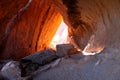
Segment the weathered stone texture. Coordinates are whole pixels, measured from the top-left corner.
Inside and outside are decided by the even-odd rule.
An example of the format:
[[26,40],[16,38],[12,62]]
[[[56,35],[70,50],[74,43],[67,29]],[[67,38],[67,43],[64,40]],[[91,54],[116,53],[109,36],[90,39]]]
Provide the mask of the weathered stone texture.
[[18,59],[30,54],[36,51],[42,50],[48,47],[49,44],[55,32],[62,20],[62,18],[60,14],[57,9],[53,3],[51,3],[51,0],[23,0],[25,1],[14,0],[14,2],[10,0],[8,1],[2,0],[0,6],[0,22],[1,26],[0,29],[0,59],[4,59],[9,58]]
[[4,1],[6,0],[1,0],[0,3],[0,55],[0,59],[5,58],[13,58],[18,59],[22,57],[30,54],[36,51],[42,50],[47,48],[56,30],[62,19],[61,15],[59,14],[61,13],[66,24],[68,25],[69,29],[69,37],[72,37],[74,41],[73,41],[76,46],[82,50],[80,51],[84,50],[85,46],[89,43],[90,44],[88,48],[85,50],[88,52],[99,52],[105,48],[106,46],[110,46],[118,48],[120,48],[119,44],[120,40],[120,34],[119,36],[120,28],[119,30],[120,22],[119,18],[120,16],[120,1],[118,0],[91,0],[93,1],[87,0],[36,0],[23,0],[25,1],[19,0],[21,1],[15,0],[10,0]]
[[66,22],[69,27],[69,36],[73,38],[77,46],[82,50],[83,50],[88,43],[89,41],[90,46],[85,50],[88,52],[98,52],[104,49],[104,47],[109,45],[110,46],[116,46],[118,47],[120,35],[119,36],[120,28],[119,30],[120,23],[119,25],[120,21],[119,19],[120,13],[119,15],[120,7],[120,1],[118,0],[83,0],[54,0],[54,1],[58,7],[63,17],[65,22]]

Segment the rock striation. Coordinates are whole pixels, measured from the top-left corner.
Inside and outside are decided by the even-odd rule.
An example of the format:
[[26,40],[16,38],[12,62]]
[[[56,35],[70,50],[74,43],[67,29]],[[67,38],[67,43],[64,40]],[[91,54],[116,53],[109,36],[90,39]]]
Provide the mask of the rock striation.
[[97,53],[101,52],[104,48],[108,47],[120,48],[120,43],[119,45],[120,40],[120,36],[119,34],[120,30],[119,28],[120,24],[119,15],[120,17],[119,11],[120,13],[120,1],[118,0],[92,0],[94,1],[86,0],[39,0],[41,1],[35,0],[24,0],[19,1],[15,0],[11,0],[5,1],[6,0],[1,0],[0,5],[0,26],[1,24],[0,31],[0,59],[9,59],[7,58],[19,59],[37,51],[46,49],[51,41],[54,34],[62,20],[62,16],[64,20],[64,21],[68,26],[69,38],[71,38],[73,45],[75,45],[78,50],[79,48],[81,52],[82,51],[90,53]]
[[39,0],[41,1],[35,0],[9,0],[7,1],[3,0],[1,1],[0,2],[0,59],[6,59],[10,58],[15,59],[19,59],[32,53],[37,51],[46,49],[49,45],[50,42],[58,27],[62,20],[62,17],[55,6],[51,1],[52,0]]
[[84,50],[89,53],[98,53],[102,51],[105,47],[110,46],[118,48],[120,46],[119,43],[120,39],[119,41],[120,35],[119,36],[120,28],[119,30],[120,23],[119,25],[120,21],[119,19],[120,13],[119,15],[120,7],[120,1],[118,0],[92,0],[94,1],[86,0],[53,0],[56,5],[59,9],[62,15],[64,20],[69,27],[69,37],[71,37],[73,41],[74,39],[74,44],[76,44],[79,49]]

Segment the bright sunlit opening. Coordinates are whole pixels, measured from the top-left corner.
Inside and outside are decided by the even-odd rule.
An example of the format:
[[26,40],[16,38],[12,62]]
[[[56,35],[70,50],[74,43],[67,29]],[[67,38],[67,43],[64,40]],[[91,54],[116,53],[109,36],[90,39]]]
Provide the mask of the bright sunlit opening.
[[56,45],[59,44],[63,44],[67,43],[68,29],[67,25],[62,21],[57,31],[56,32],[56,33],[53,38],[49,46],[50,47],[54,49],[56,49]]
[[85,55],[94,55],[100,53],[103,49],[103,47],[96,48],[94,52],[90,50],[89,49],[90,45],[89,42],[82,52],[84,56]]

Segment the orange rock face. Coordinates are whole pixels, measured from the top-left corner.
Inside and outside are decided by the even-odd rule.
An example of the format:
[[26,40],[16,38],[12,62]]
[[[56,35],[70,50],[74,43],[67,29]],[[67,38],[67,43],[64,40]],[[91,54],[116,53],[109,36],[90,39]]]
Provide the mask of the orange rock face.
[[109,46],[109,47],[113,46],[117,48],[120,48],[119,46],[120,36],[120,30],[119,28],[120,24],[119,16],[120,16],[119,12],[120,8],[120,4],[119,0],[100,0],[92,0],[94,1],[86,0],[54,0],[54,4],[55,3],[57,7],[58,5],[59,10],[61,13],[65,22],[66,22],[69,27],[69,37],[71,37],[75,45],[82,50],[84,50],[89,53],[97,53],[101,52],[104,48]]
[[116,48],[120,48],[119,41],[120,43],[120,39],[119,31],[120,33],[119,25],[120,27],[120,22],[119,18],[120,14],[119,15],[120,7],[119,0],[92,0],[94,1],[86,0],[1,0],[0,3],[0,59],[6,59],[10,58],[15,59],[19,59],[36,51],[42,50],[47,48],[54,34],[62,20],[62,15],[65,22],[68,26],[69,33],[69,37],[71,41],[77,48],[81,49],[81,51],[85,50],[90,53],[92,52],[94,53],[102,51],[106,46],[111,46]]
[[54,4],[49,0],[13,0],[7,0],[9,1],[2,0],[0,3],[0,25],[1,23],[0,32],[0,59],[6,59],[10,58],[15,59],[19,59],[36,51],[38,51],[46,48],[49,44],[58,27],[62,20],[62,18],[60,14]]

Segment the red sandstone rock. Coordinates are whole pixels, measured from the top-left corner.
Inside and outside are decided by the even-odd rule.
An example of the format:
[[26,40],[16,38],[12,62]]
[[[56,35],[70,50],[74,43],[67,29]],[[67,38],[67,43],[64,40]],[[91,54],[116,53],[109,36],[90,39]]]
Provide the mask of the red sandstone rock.
[[32,53],[36,51],[42,50],[48,47],[51,40],[56,31],[62,19],[61,15],[60,14],[57,9],[53,3],[51,3],[51,0],[19,0],[7,1],[3,0],[1,1],[0,2],[0,39],[0,59],[5,59],[10,58],[15,59],[19,59]]
[[120,41],[120,34],[119,36],[120,31],[119,27],[120,25],[120,21],[118,16],[120,16],[119,11],[120,7],[119,0],[99,0],[101,1],[95,0],[92,1],[88,0],[53,0],[56,5],[59,9],[62,15],[64,20],[69,27],[69,37],[73,36],[74,41],[75,45],[81,49],[82,50],[84,50],[87,44],[89,47],[87,46],[86,51],[90,53],[91,52],[99,53],[100,52],[106,47],[109,45],[109,46],[113,46],[117,48],[119,47],[118,45]]
[[90,46],[86,49],[88,53],[89,52],[94,51],[103,50],[105,46],[107,46],[120,47],[117,45],[120,41],[119,40],[120,36],[119,34],[120,30],[119,28],[120,24],[119,19],[120,14],[119,13],[119,9],[120,5],[119,4],[119,0],[99,0],[101,1],[96,0],[92,1],[88,0],[40,0],[12,0],[14,1],[8,0],[1,0],[0,3],[0,59],[6,59],[8,58],[19,59],[36,51],[42,50],[48,47],[49,44],[56,30],[62,19],[61,15],[59,14],[61,13],[66,24],[68,25],[69,29],[69,37],[73,36],[74,41],[75,45],[81,49],[81,50],[85,49],[85,47],[89,42]]

